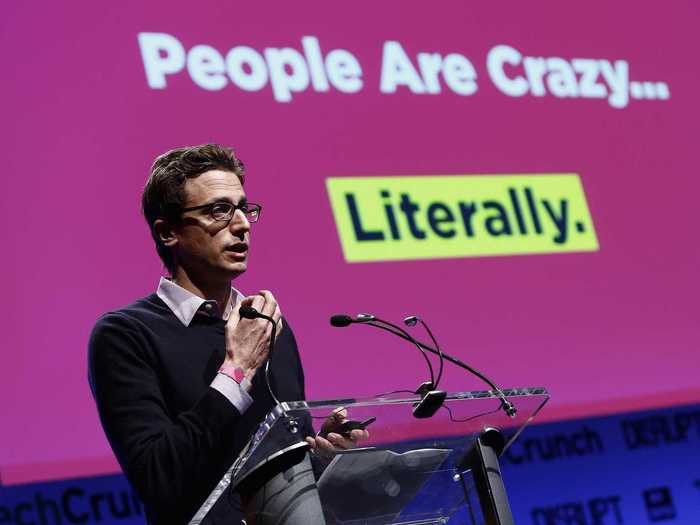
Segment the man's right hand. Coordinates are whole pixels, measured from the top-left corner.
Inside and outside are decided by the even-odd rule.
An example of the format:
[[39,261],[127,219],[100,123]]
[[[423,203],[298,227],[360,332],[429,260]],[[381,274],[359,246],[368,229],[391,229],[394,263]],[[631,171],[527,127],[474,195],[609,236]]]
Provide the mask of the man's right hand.
[[226,350],[225,365],[230,365],[243,370],[247,379],[252,380],[256,370],[262,365],[268,355],[272,328],[271,323],[264,319],[245,319],[240,317],[239,310],[241,305],[247,305],[268,316],[272,317],[277,324],[277,336],[282,331],[281,312],[276,300],[271,292],[266,290],[261,290],[257,295],[248,297],[236,305],[226,324],[225,331]]

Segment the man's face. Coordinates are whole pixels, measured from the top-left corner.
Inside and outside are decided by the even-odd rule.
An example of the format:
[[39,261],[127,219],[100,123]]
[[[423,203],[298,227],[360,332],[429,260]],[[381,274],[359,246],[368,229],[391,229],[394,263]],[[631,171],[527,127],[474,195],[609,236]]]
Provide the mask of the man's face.
[[[241,211],[237,209],[229,222],[213,220],[210,210],[206,208],[183,213],[181,224],[174,230],[177,241],[175,248],[178,264],[186,269],[191,278],[198,278],[208,281],[234,278],[246,271],[250,237],[250,224]],[[246,202],[246,196],[240,181],[234,173],[220,170],[211,170],[187,181],[185,185],[185,208],[220,202],[228,202],[237,206]]]

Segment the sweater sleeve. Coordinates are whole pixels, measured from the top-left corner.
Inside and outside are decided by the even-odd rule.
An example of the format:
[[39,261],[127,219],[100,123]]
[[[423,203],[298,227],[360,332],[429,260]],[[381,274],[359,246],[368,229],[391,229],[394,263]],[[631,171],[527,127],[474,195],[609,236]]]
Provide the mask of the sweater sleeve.
[[240,413],[219,391],[210,386],[190,410],[173,417],[168,414],[163,394],[160,389],[159,372],[153,356],[149,352],[146,338],[135,322],[122,314],[112,313],[101,318],[96,325],[90,338],[88,370],[90,382],[104,429],[112,447],[125,473],[149,509],[149,517],[156,523],[186,523],[206,497],[218,480],[215,476],[226,471],[225,459],[227,448]]

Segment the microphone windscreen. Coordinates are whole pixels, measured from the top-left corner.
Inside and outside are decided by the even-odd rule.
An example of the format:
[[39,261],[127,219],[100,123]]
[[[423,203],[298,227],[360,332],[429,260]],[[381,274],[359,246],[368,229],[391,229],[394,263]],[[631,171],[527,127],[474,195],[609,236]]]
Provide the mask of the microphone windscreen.
[[343,314],[339,314],[337,315],[333,315],[330,319],[330,324],[335,327],[345,327],[351,324],[353,320],[350,316]]
[[254,308],[250,306],[246,305],[242,305],[239,310],[239,313],[242,318],[249,319],[255,319],[260,316],[259,312]]

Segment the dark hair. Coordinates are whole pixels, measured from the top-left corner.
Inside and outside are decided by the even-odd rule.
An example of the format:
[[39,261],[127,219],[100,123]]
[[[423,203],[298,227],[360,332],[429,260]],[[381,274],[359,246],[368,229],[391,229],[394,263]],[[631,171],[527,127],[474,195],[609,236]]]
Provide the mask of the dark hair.
[[174,272],[174,260],[170,249],[161,242],[154,227],[155,220],[161,218],[173,224],[179,223],[181,210],[185,203],[185,186],[187,179],[195,178],[208,171],[217,169],[234,173],[243,185],[244,177],[244,165],[236,156],[232,149],[215,144],[204,144],[204,145],[185,147],[171,150],[157,157],[151,168],[149,177],[142,195],[142,210],[156,245],[158,254],[169,271]]

